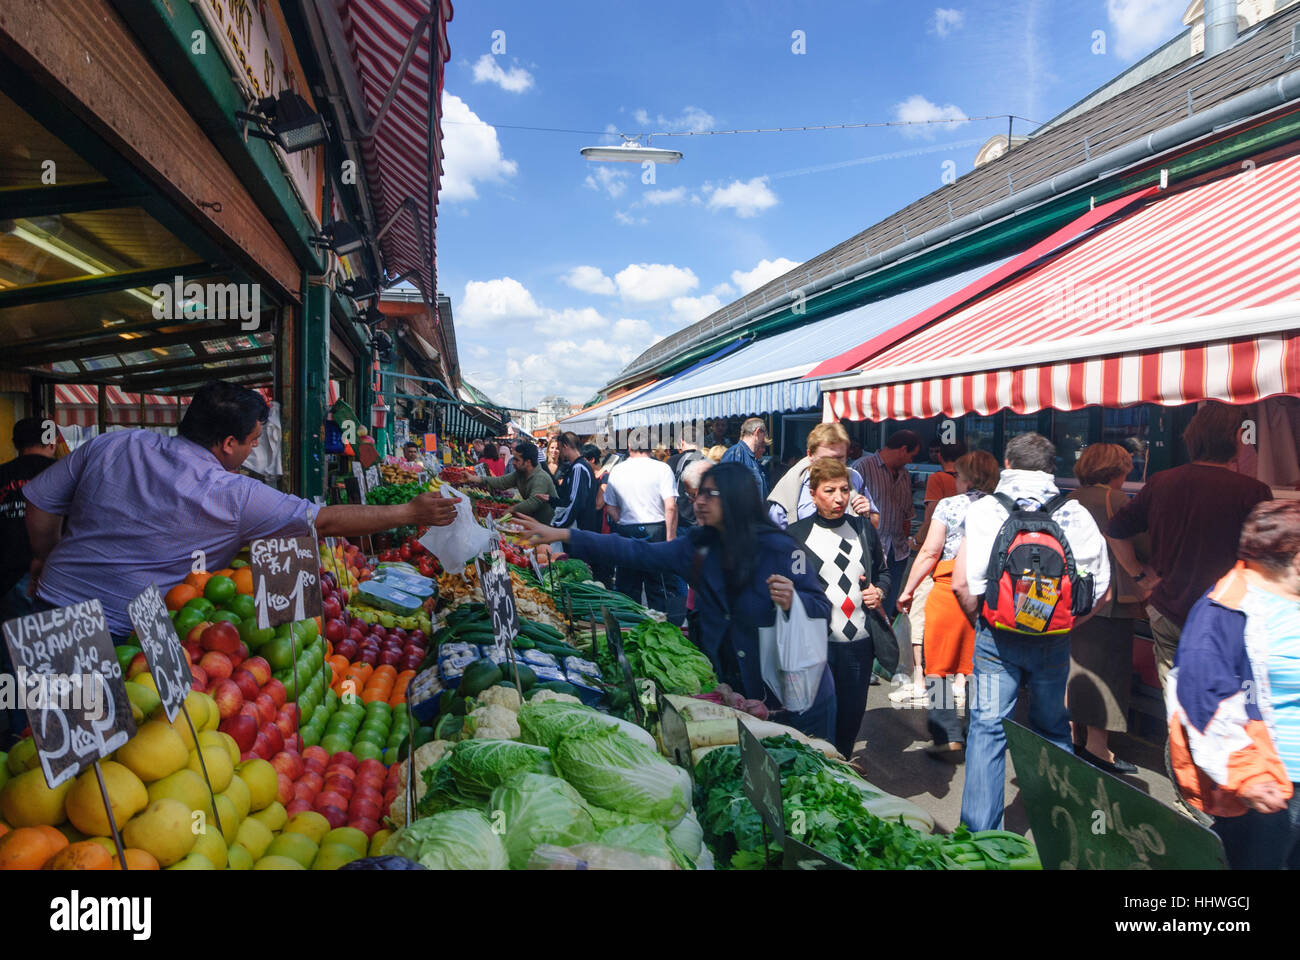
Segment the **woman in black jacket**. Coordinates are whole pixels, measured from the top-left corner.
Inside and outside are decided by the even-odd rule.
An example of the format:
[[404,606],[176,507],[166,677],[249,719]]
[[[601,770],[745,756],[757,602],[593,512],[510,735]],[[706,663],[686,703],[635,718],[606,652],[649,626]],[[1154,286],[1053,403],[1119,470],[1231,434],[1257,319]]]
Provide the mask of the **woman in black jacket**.
[[830,608],[828,660],[836,691],[835,747],[851,760],[864,715],[875,652],[875,636],[890,629],[882,614],[882,600],[889,592],[890,578],[879,537],[873,525],[845,512],[853,491],[846,466],[835,458],[819,458],[809,467],[809,489],[817,512],[789,526],[787,533],[806,550],[808,564],[821,583]]
[[[797,596],[809,619],[829,619],[831,613],[825,591],[801,559],[797,544],[768,520],[750,472],[741,464],[720,464],[705,474],[694,503],[698,524],[671,541],[655,543],[570,529],[548,527],[524,517],[514,518],[534,543],[567,542],[569,555],[594,563],[634,567],[646,572],[680,575],[692,586],[701,629],[691,638],[708,657],[718,678],[751,699],[765,700],[766,691],[761,672],[757,630],[774,625],[777,604],[788,611]],[[802,714],[779,719],[810,735],[830,739],[834,725],[834,688],[827,670],[813,706]]]

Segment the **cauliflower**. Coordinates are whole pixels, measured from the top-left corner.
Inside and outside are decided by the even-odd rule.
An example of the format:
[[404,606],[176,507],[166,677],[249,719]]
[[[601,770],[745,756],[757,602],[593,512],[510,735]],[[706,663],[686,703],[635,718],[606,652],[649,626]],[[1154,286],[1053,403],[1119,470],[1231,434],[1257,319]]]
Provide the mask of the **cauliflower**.
[[495,704],[475,708],[466,718],[465,729],[471,731],[474,739],[498,739],[502,740],[515,739],[520,736],[520,730],[515,713],[503,706]]
[[[438,762],[452,745],[451,741],[443,740],[434,740],[423,745],[415,751],[415,762],[417,774],[416,788],[417,792],[417,800],[422,797],[427,789],[423,777],[419,775],[422,771]],[[408,763],[404,759],[399,766],[397,777],[397,787],[400,794],[404,792],[408,777]]]
[[518,713],[521,703],[519,692],[515,689],[501,686],[493,686],[481,692],[476,699],[478,706],[498,705],[514,713]]
[[575,696],[547,689],[539,689],[530,696],[530,703],[540,703],[548,701],[556,701],[570,703],[580,704],[581,700]]

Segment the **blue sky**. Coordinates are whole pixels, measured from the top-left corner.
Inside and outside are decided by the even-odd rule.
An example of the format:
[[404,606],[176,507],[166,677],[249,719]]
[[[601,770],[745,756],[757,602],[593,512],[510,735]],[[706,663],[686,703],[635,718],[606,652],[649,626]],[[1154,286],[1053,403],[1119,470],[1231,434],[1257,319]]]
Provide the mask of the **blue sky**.
[[[1045,122],[1178,32],[1189,0],[894,0],[708,0],[535,2],[531,0],[461,0],[451,24],[444,101],[445,167],[437,230],[439,286],[452,300],[463,375],[502,403],[526,404],[553,393],[582,403],[647,346],[941,186],[946,161],[968,173],[979,145],[1006,128],[1005,120],[859,130],[665,138],[653,142],[685,153],[680,164],[656,166],[654,184],[644,184],[639,164],[587,162],[578,149],[610,140],[595,131],[661,132],[1009,114]],[[593,131],[590,135],[519,130],[511,125]],[[1105,53],[1095,53],[1095,30],[1104,32]]]

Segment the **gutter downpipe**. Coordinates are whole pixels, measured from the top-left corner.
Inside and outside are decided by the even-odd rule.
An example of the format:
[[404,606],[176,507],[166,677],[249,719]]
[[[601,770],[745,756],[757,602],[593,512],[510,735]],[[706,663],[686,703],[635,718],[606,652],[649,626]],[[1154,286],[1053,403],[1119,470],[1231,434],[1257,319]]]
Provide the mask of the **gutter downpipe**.
[[[1177,122],[1083,164],[877,254],[823,276],[800,289],[808,300],[834,286],[850,281],[1041,202],[1052,199],[1225,126],[1300,98],[1300,69],[1272,81]],[[768,302],[752,308],[742,315],[679,346],[677,353],[700,345],[760,317],[785,308]],[[617,386],[657,366],[657,360],[650,360],[624,372],[610,386]]]
[[1237,0],[1205,0],[1204,7],[1205,27],[1203,60],[1208,60],[1229,49],[1237,40]]

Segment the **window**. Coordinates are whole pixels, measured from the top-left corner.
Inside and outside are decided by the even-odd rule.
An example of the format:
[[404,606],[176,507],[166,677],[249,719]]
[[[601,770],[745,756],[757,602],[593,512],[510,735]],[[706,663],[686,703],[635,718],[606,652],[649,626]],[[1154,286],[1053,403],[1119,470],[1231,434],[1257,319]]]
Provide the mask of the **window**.
[[1089,432],[1090,412],[1086,409],[1074,411],[1056,412],[1053,417],[1052,441],[1056,448],[1056,476],[1061,477],[1073,476],[1074,466],[1083,449],[1089,443]]
[[964,438],[968,451],[985,450],[997,456],[997,452],[995,448],[996,440],[996,417],[966,416],[964,426]]
[[1150,435],[1149,420],[1152,408],[1149,404],[1127,408],[1103,410],[1102,442],[1119,444],[1127,449],[1133,457],[1133,469],[1126,478],[1131,481],[1144,481],[1148,470],[1148,452],[1150,445]]

